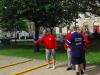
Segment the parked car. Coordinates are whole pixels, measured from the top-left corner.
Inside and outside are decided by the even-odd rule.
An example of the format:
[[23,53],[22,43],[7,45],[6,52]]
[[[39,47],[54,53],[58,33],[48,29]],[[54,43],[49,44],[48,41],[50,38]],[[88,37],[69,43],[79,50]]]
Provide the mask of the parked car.
[[87,36],[89,40],[95,40],[100,39],[100,33],[94,34],[96,33],[91,33],[93,34],[90,34]]
[[[39,38],[41,38],[43,35],[44,34],[39,34]],[[33,39],[35,39],[35,35],[34,34]]]
[[87,36],[89,40],[94,40],[95,38],[95,36],[93,32],[92,34],[90,34]]

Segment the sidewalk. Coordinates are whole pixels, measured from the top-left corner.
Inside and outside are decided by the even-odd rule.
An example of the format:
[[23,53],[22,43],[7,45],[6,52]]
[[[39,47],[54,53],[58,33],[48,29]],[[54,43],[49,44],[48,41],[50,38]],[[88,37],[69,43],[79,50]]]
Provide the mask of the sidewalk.
[[[46,66],[44,66],[40,68],[30,71],[20,74],[21,75],[75,75],[75,71],[73,70],[68,71],[66,70],[67,66],[67,63],[65,62],[57,62],[56,65],[56,69],[53,70],[52,68],[48,69],[46,69]],[[33,68],[33,67],[41,65],[46,63],[46,60],[40,60],[32,59],[34,60],[23,63],[7,67],[3,68],[0,69],[0,75],[11,75],[15,73],[20,72],[27,69]],[[0,55],[0,66],[2,66],[13,63],[18,62],[25,60],[30,60],[26,58],[16,57],[4,56]],[[92,65],[87,65],[87,69],[85,75],[100,75],[100,71],[98,70],[100,70],[100,66],[93,65],[91,66]]]

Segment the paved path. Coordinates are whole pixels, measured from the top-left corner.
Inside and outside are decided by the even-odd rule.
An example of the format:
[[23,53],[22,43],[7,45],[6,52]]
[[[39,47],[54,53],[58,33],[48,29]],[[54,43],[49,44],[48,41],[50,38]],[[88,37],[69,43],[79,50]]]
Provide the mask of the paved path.
[[[56,65],[56,69],[52,70],[52,68],[48,69],[46,69],[46,66],[44,66],[40,68],[33,70],[20,74],[21,75],[75,75],[75,71],[74,70],[66,71],[67,66],[66,62],[57,62]],[[22,72],[21,71],[33,68],[36,66],[38,66],[46,63],[46,61],[44,60],[40,60],[32,59],[34,60],[23,63],[7,67],[3,68],[0,69],[0,75],[10,75],[14,74],[18,72]],[[30,60],[26,58],[16,57],[4,56],[0,55],[0,66],[2,66],[13,63],[20,62],[26,60]],[[88,64],[87,69],[85,75],[100,75],[100,66],[92,65],[93,66],[89,65]]]

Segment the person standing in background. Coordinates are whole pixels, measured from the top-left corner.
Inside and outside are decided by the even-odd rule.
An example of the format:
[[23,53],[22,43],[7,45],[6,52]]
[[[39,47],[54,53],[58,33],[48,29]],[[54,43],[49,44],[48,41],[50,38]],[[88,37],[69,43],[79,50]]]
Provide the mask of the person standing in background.
[[66,70],[71,70],[72,69],[71,56],[71,46],[66,46],[66,43],[71,34],[72,30],[72,26],[70,26],[69,31],[66,35],[65,38],[64,43],[64,47],[67,52],[68,58],[68,66]]
[[[83,49],[83,48],[85,41],[84,43],[84,39],[82,35],[76,31],[73,31],[71,35],[68,39],[66,43],[67,46],[71,46],[71,55],[72,59],[71,57],[72,64],[75,64],[76,74],[77,75],[84,75],[83,70],[84,54]],[[77,28],[73,27],[73,30]]]
[[80,33],[81,33],[84,39],[85,43],[83,47],[84,55],[84,60],[83,64],[84,70],[83,69],[84,73],[86,69],[86,63],[85,54],[86,48],[89,43],[87,36],[84,34],[83,33],[83,29],[84,28],[80,27],[76,30]]
[[56,57],[55,51],[57,47],[57,42],[55,38],[52,34],[49,34],[47,30],[43,30],[43,36],[39,39],[36,41],[34,41],[35,44],[39,44],[43,42],[45,47],[46,55],[47,62],[48,64],[47,68],[50,68],[51,67],[50,62],[50,56],[52,56],[53,65],[52,69],[53,69],[57,68],[55,67]]

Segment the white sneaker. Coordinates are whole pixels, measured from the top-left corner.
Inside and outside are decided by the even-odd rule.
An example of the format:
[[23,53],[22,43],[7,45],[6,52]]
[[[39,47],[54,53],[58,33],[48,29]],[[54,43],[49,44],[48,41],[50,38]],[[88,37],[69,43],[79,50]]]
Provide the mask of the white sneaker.
[[55,69],[56,68],[54,64],[52,68],[53,69]]
[[48,65],[47,68],[48,69],[52,66]]

